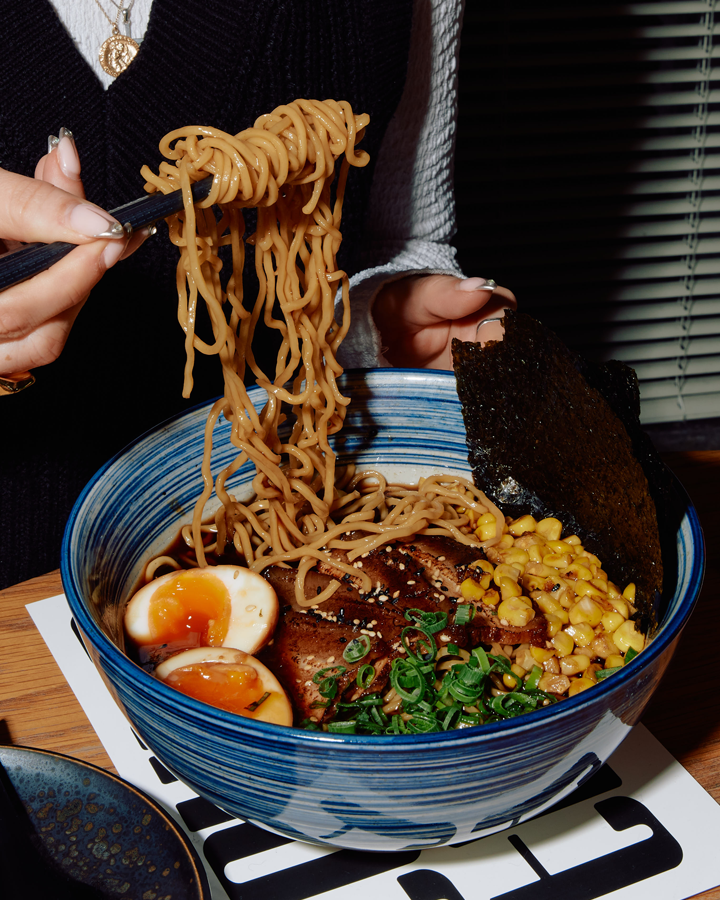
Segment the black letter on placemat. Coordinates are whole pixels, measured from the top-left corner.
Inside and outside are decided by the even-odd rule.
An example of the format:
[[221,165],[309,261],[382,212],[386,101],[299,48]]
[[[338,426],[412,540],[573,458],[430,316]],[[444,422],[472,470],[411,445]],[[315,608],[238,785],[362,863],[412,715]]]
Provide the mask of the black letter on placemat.
[[630,846],[553,875],[548,873],[516,834],[507,838],[538,875],[540,880],[497,896],[491,900],[555,900],[559,897],[571,897],[575,900],[592,900],[677,867],[683,859],[683,852],[679,843],[643,804],[629,797],[611,797],[596,803],[595,808],[615,831],[623,831],[636,825],[646,825],[653,831],[651,837]]
[[411,900],[465,900],[462,895],[448,878],[437,871],[426,869],[419,869],[412,872],[399,876],[397,881]]

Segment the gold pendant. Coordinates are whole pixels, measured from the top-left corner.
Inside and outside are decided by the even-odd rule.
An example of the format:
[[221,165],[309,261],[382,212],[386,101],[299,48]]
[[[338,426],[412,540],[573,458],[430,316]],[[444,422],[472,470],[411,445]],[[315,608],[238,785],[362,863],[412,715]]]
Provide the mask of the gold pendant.
[[127,68],[139,50],[139,45],[131,38],[119,33],[116,26],[114,32],[102,45],[100,50],[99,59],[102,68],[109,75],[116,77]]

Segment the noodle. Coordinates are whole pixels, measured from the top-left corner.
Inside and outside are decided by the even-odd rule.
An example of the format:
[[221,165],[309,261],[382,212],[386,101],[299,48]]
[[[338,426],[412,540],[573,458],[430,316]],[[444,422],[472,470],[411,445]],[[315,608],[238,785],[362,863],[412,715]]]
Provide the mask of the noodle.
[[[304,575],[334,548],[347,549],[349,562],[385,542],[419,533],[449,535],[465,543],[478,544],[471,523],[488,511],[497,518],[496,540],[500,537],[505,518],[469,481],[451,476],[432,476],[414,487],[387,484],[379,473],[355,473],[354,467],[338,467],[328,439],[341,430],[349,400],[341,394],[336,380],[343,370],[335,355],[350,326],[348,275],[337,267],[342,207],[349,166],[366,166],[369,156],[356,148],[370,117],[354,114],[347,102],[297,100],[259,118],[254,126],[234,136],[208,127],[186,127],[169,133],[159,145],[165,159],[156,175],[147,166],[142,169],[148,191],[184,190],[184,211],[168,220],[171,240],[181,249],[177,270],[178,318],[185,335],[186,362],[183,395],[190,396],[195,353],[220,357],[225,393],[213,406],[206,425],[202,475],[204,484],[186,540],[201,567],[205,564],[203,509],[214,487],[222,506],[215,519],[217,555],[230,544],[251,569],[261,571],[271,564],[297,564],[296,597],[304,605]],[[243,305],[242,275],[245,262],[243,208],[257,208],[257,230],[245,240],[253,246],[259,291],[250,312]],[[210,462],[214,426],[221,414],[231,422],[231,442],[238,452],[232,463],[213,481]],[[251,347],[260,317],[282,340],[272,376],[258,366]],[[227,480],[248,460],[255,466],[254,501],[243,504],[225,489]],[[268,397],[260,413],[251,405],[244,382],[247,366]],[[195,330],[199,301],[206,303],[213,340],[203,340]],[[193,206],[191,183],[210,175],[214,178],[208,199]],[[230,246],[233,268],[223,290],[219,249]],[[335,320],[334,297],[339,282],[342,298],[342,322]],[[351,565],[346,568],[370,590],[369,578]],[[330,585],[313,603],[331,597],[336,585]],[[290,435],[279,436],[287,418]]]

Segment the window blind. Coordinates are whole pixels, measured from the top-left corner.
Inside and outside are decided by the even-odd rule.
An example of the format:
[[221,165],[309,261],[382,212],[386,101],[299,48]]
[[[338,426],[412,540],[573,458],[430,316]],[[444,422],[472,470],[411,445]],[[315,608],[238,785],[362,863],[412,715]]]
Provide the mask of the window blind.
[[643,423],[671,422],[720,416],[720,10],[718,0],[618,3],[569,0],[506,0],[495,4],[467,1],[463,26],[459,80],[459,122],[455,172],[458,215],[456,246],[465,273],[489,277],[514,290],[523,309],[552,327],[568,345],[597,361],[622,359],[639,374]]

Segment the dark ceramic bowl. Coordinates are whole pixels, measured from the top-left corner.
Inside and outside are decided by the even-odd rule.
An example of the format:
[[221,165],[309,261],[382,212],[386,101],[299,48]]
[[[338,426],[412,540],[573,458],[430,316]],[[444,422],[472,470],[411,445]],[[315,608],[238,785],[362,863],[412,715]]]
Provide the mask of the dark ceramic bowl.
[[190,842],[168,814],[146,795],[120,778],[94,766],[66,756],[45,751],[18,747],[0,747],[0,759],[15,792],[27,812],[32,829],[40,839],[46,862],[69,879],[91,886],[107,898],[126,898],[171,897],[180,900],[211,900],[204,870]]
[[[114,696],[142,738],[179,778],[217,805],[238,816],[291,837],[343,847],[372,850],[431,847],[478,837],[526,820],[566,796],[607,759],[638,720],[665,669],[700,590],[704,561],[702,534],[693,507],[680,502],[676,540],[677,582],[664,603],[661,624],[648,648],[622,670],[595,687],[557,705],[498,724],[445,733],[395,737],[338,736],[285,728],[248,720],[197,702],[149,676],[122,653],[119,614],[148,557],[166,547],[189,517],[198,492],[206,405],[168,422],[136,441],[97,473],[78,500],[68,523],[63,546],[62,575],[67,598],[96,664]],[[453,376],[447,373],[389,369],[346,374],[345,390],[354,396],[346,424],[336,446],[340,455],[368,468],[380,468],[390,476],[409,482],[435,470],[468,473],[465,433]],[[225,421],[216,428],[213,473],[234,458]],[[239,497],[253,474],[247,466],[234,477],[232,490]]]

